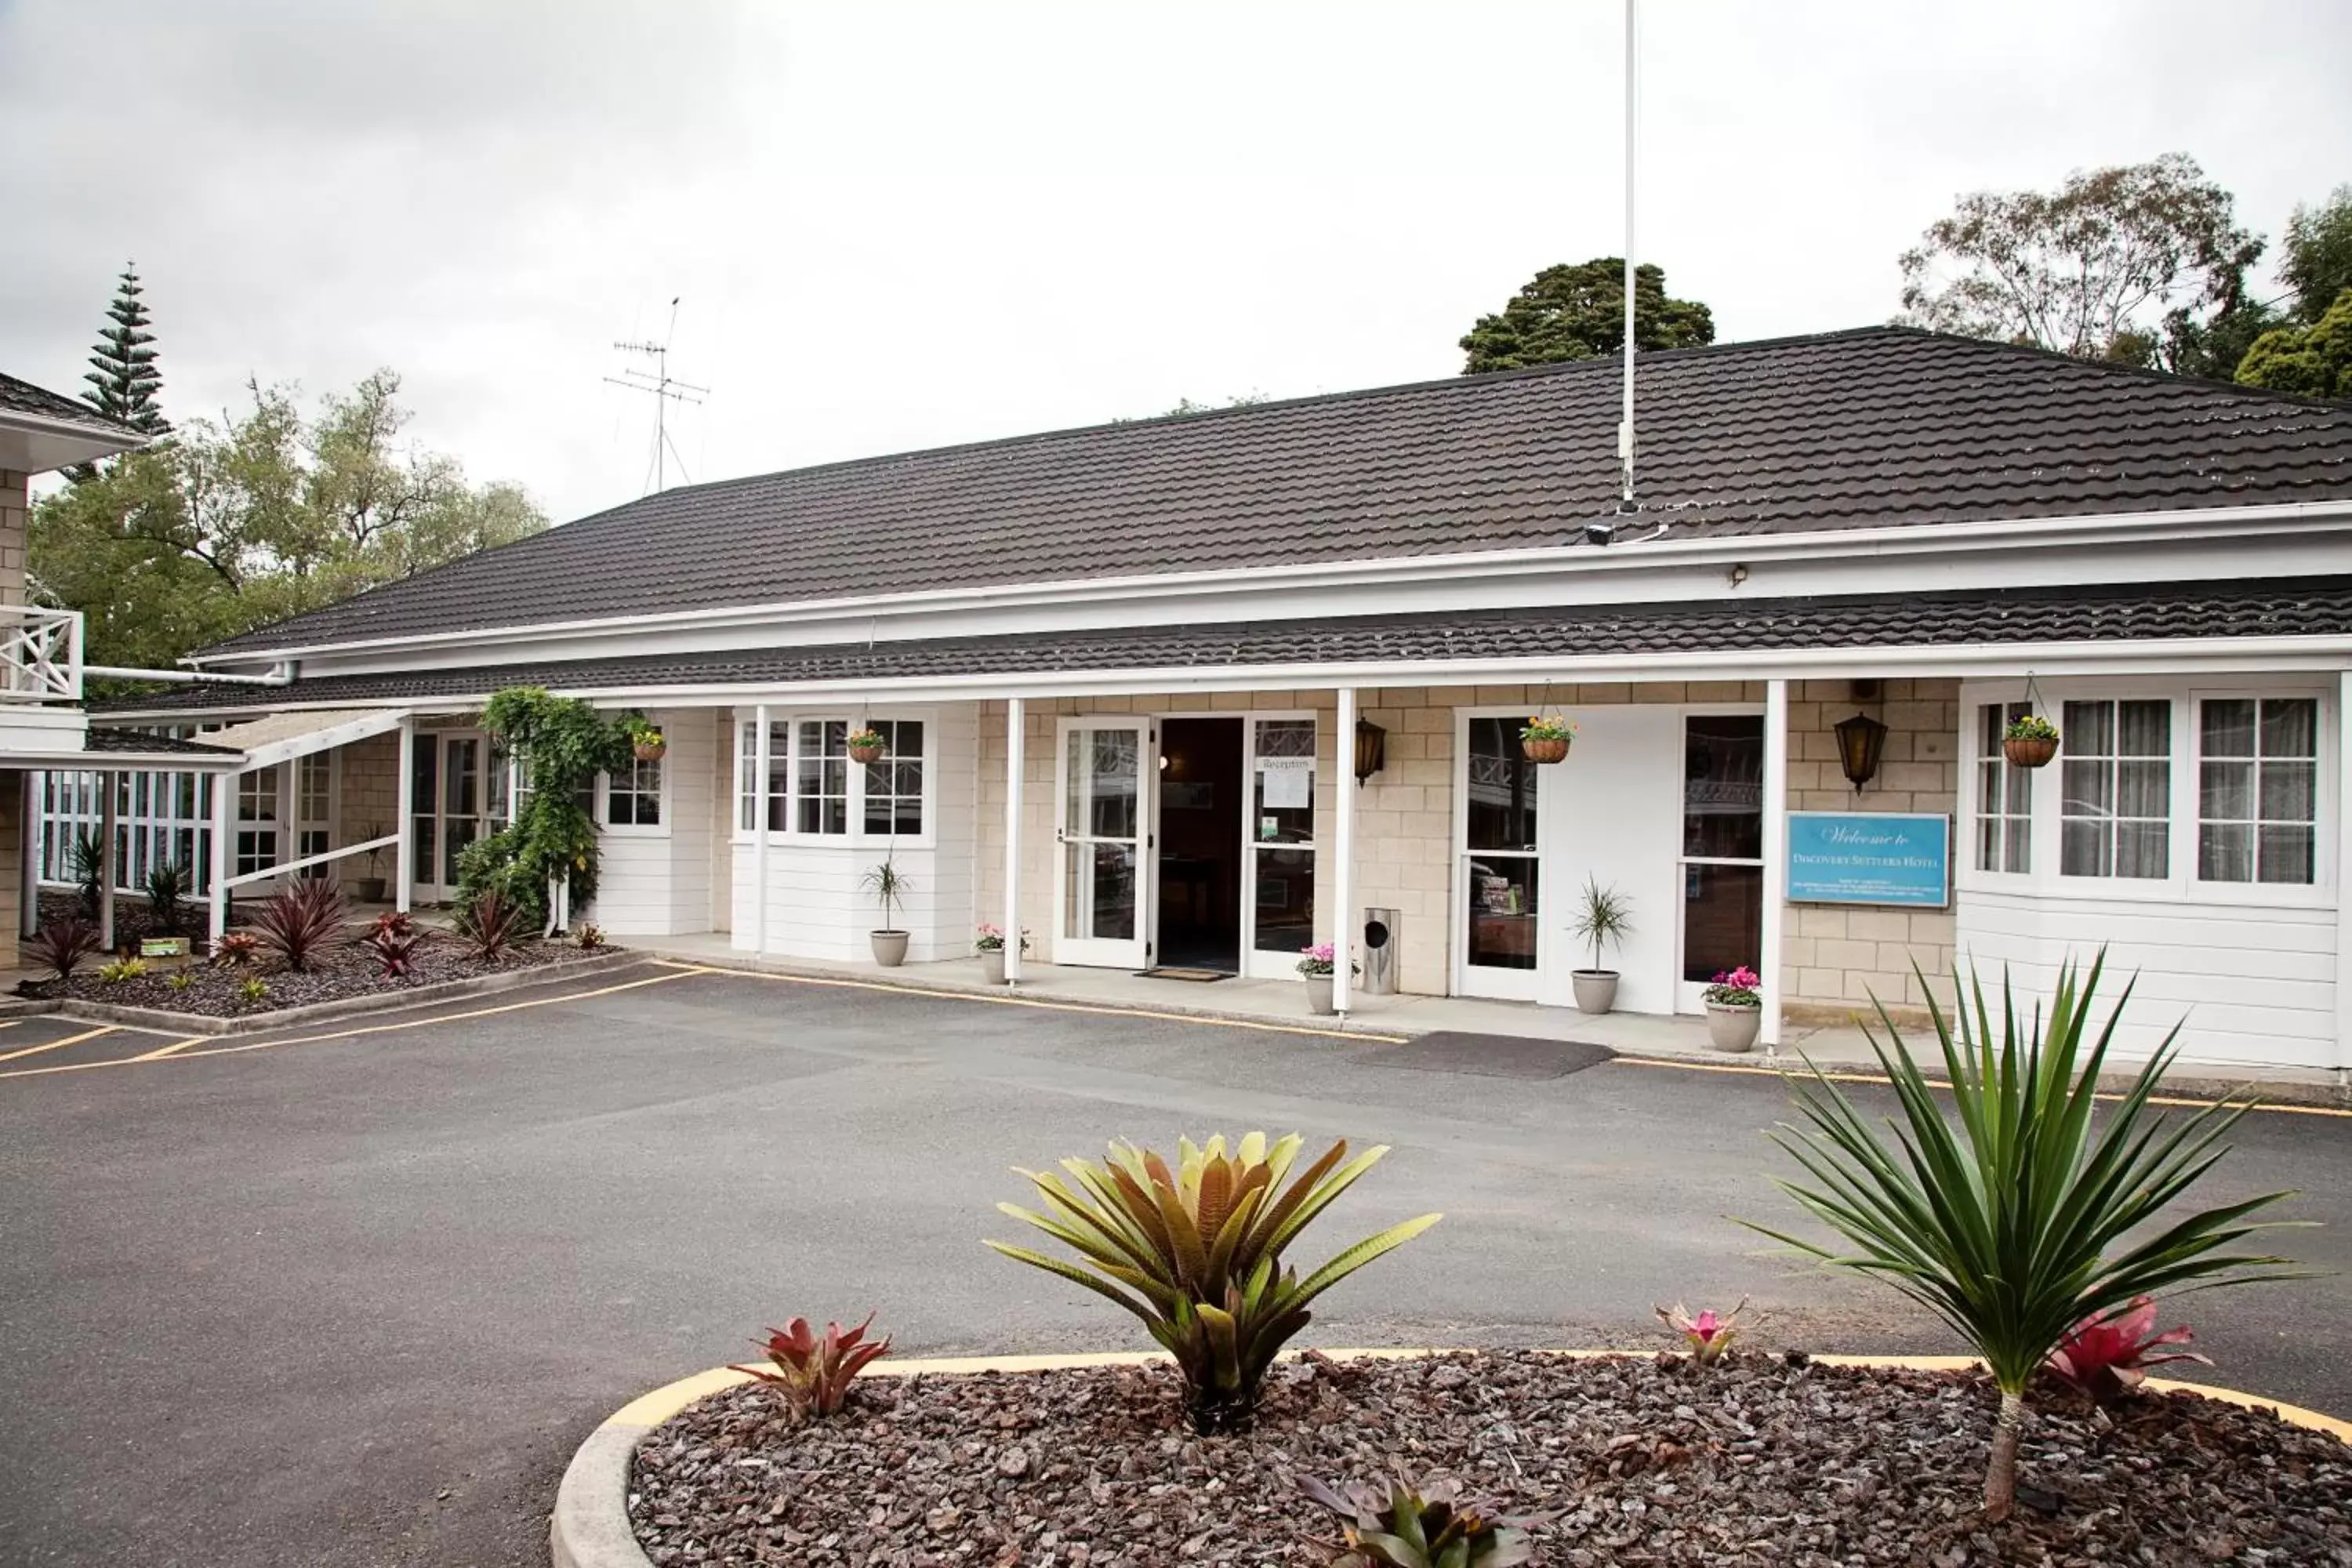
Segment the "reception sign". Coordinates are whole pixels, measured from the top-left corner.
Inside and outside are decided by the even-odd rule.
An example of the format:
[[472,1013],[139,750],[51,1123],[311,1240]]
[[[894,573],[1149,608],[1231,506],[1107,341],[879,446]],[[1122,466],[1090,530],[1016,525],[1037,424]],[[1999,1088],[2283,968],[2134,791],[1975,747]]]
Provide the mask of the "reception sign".
[[1941,815],[1805,812],[1788,814],[1788,900],[1792,901],[1942,909],[1949,905],[1951,819]]

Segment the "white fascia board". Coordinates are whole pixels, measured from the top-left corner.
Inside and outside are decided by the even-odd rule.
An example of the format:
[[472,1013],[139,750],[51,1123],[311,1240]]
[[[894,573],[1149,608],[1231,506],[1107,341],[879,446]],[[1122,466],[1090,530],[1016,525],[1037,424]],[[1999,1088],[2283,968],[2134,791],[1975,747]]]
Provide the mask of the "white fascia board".
[[244,768],[250,769],[274,765],[313,752],[330,750],[395,730],[412,710],[405,706],[383,710],[351,722],[256,746],[245,752]]
[[[771,629],[781,622],[809,630],[847,621],[881,641],[945,633],[884,630],[882,624],[973,610],[993,616],[1076,603],[1099,617],[1109,601],[1140,602],[1198,595],[1329,594],[1391,584],[1509,583],[1536,574],[1652,574],[1667,566],[1682,580],[1696,567],[1811,562],[1845,558],[1874,561],[2028,545],[2037,548],[2221,539],[2242,547],[2249,531],[2352,523],[2352,500],[2263,504],[2091,516],[1850,528],[1814,531],[1643,541],[1638,531],[1653,520],[1632,521],[1633,539],[1605,547],[1582,544],[1018,584],[797,601],[277,647],[184,659],[191,667],[267,666],[295,658],[398,647],[412,656],[439,646],[458,646],[474,663],[490,647],[529,648],[531,658],[551,657],[540,644],[584,637],[601,640],[646,631]],[[1621,587],[1593,602],[1627,602],[1636,595]],[[840,640],[838,631],[808,640]]]
[[71,419],[12,409],[0,409],[0,467],[30,473],[47,472],[143,447],[149,444],[148,437],[130,431],[116,432]]

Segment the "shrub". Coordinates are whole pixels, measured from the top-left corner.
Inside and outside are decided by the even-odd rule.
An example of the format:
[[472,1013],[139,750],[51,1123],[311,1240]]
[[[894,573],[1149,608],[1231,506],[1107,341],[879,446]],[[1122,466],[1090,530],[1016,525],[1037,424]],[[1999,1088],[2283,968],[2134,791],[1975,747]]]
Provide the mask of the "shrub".
[[79,912],[86,919],[94,921],[99,917],[100,901],[104,891],[104,839],[99,828],[89,828],[77,832],[72,846],[71,867],[78,891]]
[[196,973],[192,969],[181,969],[170,975],[166,983],[174,993],[184,993],[194,985]]
[[1657,1316],[1668,1328],[1685,1340],[1695,1362],[1701,1366],[1711,1366],[1728,1352],[1743,1331],[1738,1320],[1748,1304],[1744,1296],[1738,1305],[1724,1315],[1706,1309],[1693,1318],[1679,1302],[1672,1310],[1661,1305],[1654,1308]]
[[371,922],[368,931],[361,940],[367,941],[381,933],[405,937],[415,933],[417,929],[413,916],[405,911],[394,910],[382,912]]
[[187,915],[186,900],[191,887],[187,868],[174,862],[163,861],[154,864],[147,876],[144,886],[149,904],[150,922],[156,934],[177,937],[181,932]]
[[593,951],[601,949],[607,945],[607,940],[601,928],[593,924],[583,924],[575,934],[575,941],[578,947],[584,951]]
[[394,914],[379,918],[358,942],[371,952],[378,961],[383,978],[405,978],[413,974],[416,955],[425,942],[425,935],[404,915]]
[[517,687],[497,692],[485,706],[483,726],[508,752],[519,759],[530,784],[512,825],[471,844],[459,855],[460,900],[467,903],[493,889],[525,908],[533,927],[545,924],[547,887],[551,879],[569,879],[572,907],[583,908],[594,895],[599,867],[596,826],[577,799],[601,772],[625,766],[633,760],[632,729],[645,722],[642,714],[604,718],[584,700],[555,698],[541,688]]
[[2005,1520],[2013,1506],[2017,1453],[2030,1379],[2074,1326],[2161,1289],[2239,1284],[2285,1266],[2283,1258],[2228,1249],[2272,1224],[2247,1217],[2289,1194],[2273,1193],[2204,1210],[2168,1212],[2228,1150],[2219,1140],[2250,1105],[2225,1100],[2174,1124],[2148,1102],[2175,1054],[2176,1026],[2093,1129],[2097,1082],[2131,986],[2094,1037],[2093,1005],[2104,965],[2104,951],[2084,978],[2071,962],[2062,966],[2046,1018],[2038,1005],[2022,1016],[2004,980],[1998,1045],[1982,985],[1971,979],[1954,1020],[1929,1003],[1958,1122],[1951,1124],[1921,1068],[1907,1055],[1883,1005],[1870,1041],[1900,1103],[1891,1152],[1842,1090],[1816,1068],[1795,1095],[1806,1129],[1785,1127],[1773,1137],[1803,1168],[1807,1179],[1779,1184],[1798,1204],[1843,1237],[1836,1248],[1751,1226],[1830,1265],[1881,1279],[1933,1311],[1971,1345],[1989,1367],[2001,1396],[1983,1496],[1988,1519]]
[[2101,1405],[2112,1405],[2144,1381],[2148,1367],[2181,1361],[2210,1365],[2210,1358],[2185,1349],[2152,1354],[2164,1347],[2188,1344],[2193,1337],[2186,1325],[2158,1333],[2155,1331],[2156,1307],[2153,1299],[2143,1294],[2121,1310],[2084,1319],[2071,1329],[2044,1363],[2047,1371]]
[[1285,1187],[1304,1140],[1294,1133],[1269,1146],[1264,1132],[1251,1132],[1229,1154],[1221,1135],[1198,1147],[1182,1139],[1174,1171],[1158,1153],[1117,1142],[1099,1164],[1072,1158],[1062,1163],[1075,1186],[1050,1173],[1022,1172],[1041,1192],[1051,1214],[998,1205],[1076,1251],[1094,1269],[992,1240],[985,1244],[1003,1255],[1086,1286],[1135,1314],[1174,1357],[1183,1377],[1190,1415],[1201,1433],[1234,1431],[1248,1426],[1264,1374],[1281,1347],[1310,1321],[1309,1302],[1346,1277],[1436,1223],[1438,1214],[1422,1215],[1351,1246],[1302,1280],[1282,1262],[1285,1250],[1304,1229],[1388,1151],[1377,1146],[1350,1160],[1341,1140]]
[[247,978],[238,988],[239,998],[246,1005],[256,1005],[267,999],[269,994],[269,986],[257,976]]
[[462,908],[453,924],[456,933],[466,947],[466,956],[478,963],[495,963],[509,959],[525,931],[528,912],[522,905],[493,889],[484,892]]
[[806,1319],[794,1317],[784,1330],[771,1328],[765,1341],[756,1341],[774,1370],[746,1365],[733,1368],[781,1391],[797,1417],[825,1416],[840,1412],[846,1401],[851,1383],[866,1366],[887,1353],[892,1343],[887,1337],[869,1343],[863,1339],[874,1318],[871,1312],[864,1322],[845,1331],[838,1322],[829,1322],[822,1338],[815,1335]]
[[144,962],[138,957],[124,957],[102,964],[97,973],[101,983],[110,985],[119,985],[142,977],[147,973]]
[[293,972],[302,972],[342,931],[345,911],[340,889],[335,883],[324,880],[298,880],[268,898],[251,920],[259,945]]
[[68,915],[44,924],[23,946],[37,965],[51,972],[59,982],[68,981],[80,964],[99,949],[100,938],[96,926],[77,915]]
[[213,943],[211,960],[215,966],[233,968],[249,967],[258,960],[261,945],[260,938],[250,931],[226,931]]
[[1359,1487],[1343,1495],[1313,1478],[1300,1478],[1300,1489],[1313,1501],[1341,1517],[1343,1536],[1330,1568],[1510,1568],[1532,1561],[1532,1546],[1521,1530],[1490,1517],[1480,1508],[1460,1502],[1458,1483],[1444,1479],[1422,1490],[1402,1477],[1384,1488]]

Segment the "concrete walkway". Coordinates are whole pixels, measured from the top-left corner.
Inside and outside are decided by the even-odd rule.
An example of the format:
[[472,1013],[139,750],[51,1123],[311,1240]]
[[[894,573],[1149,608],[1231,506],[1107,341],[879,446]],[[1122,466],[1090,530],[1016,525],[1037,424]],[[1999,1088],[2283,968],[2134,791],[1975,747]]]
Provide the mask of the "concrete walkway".
[[[1122,970],[1029,963],[1013,994],[1034,1000],[1399,1036],[1455,1031],[1601,1045],[1626,1056],[1801,1069],[1806,1058],[1829,1068],[1879,1068],[1866,1035],[1861,1026],[1785,1023],[1779,1050],[1729,1055],[1712,1048],[1705,1018],[1615,1013],[1596,1016],[1568,1008],[1480,999],[1402,994],[1359,996],[1345,1019],[1309,1016],[1299,982],[1237,977],[1206,984],[1150,977]],[[950,993],[1006,994],[986,984],[978,957],[883,968],[871,963],[763,958],[730,947],[728,932],[628,940],[626,946],[653,955],[733,969]],[[2314,1103],[2352,1103],[2336,1073],[2276,1068],[2260,1080],[2268,1098]],[[2250,1081],[2242,1068],[2183,1060],[2168,1082],[2183,1093],[2221,1094]],[[1924,1026],[1904,1029],[1906,1046],[1936,1056],[1932,1032]]]

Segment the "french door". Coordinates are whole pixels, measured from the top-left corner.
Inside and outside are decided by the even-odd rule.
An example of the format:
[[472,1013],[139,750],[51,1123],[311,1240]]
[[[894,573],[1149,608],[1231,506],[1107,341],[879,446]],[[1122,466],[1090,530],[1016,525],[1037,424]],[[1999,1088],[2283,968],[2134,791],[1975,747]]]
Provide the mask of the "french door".
[[488,815],[493,793],[489,773],[493,764],[488,739],[478,731],[419,731],[415,736],[412,778],[412,879],[416,900],[436,903],[455,898],[459,881],[458,858],[464,848],[499,826]]
[[1062,720],[1058,735],[1055,958],[1055,963],[1139,969],[1149,965],[1152,832],[1152,789],[1157,765],[1157,729],[1152,721],[1086,717]]
[[1763,811],[1764,719],[1760,714],[1688,714],[1684,721],[1683,816],[1678,868],[1682,900],[1678,1011],[1702,1012],[1705,989],[1715,974],[1744,967],[1761,971],[1768,956],[1761,952],[1765,832]]

